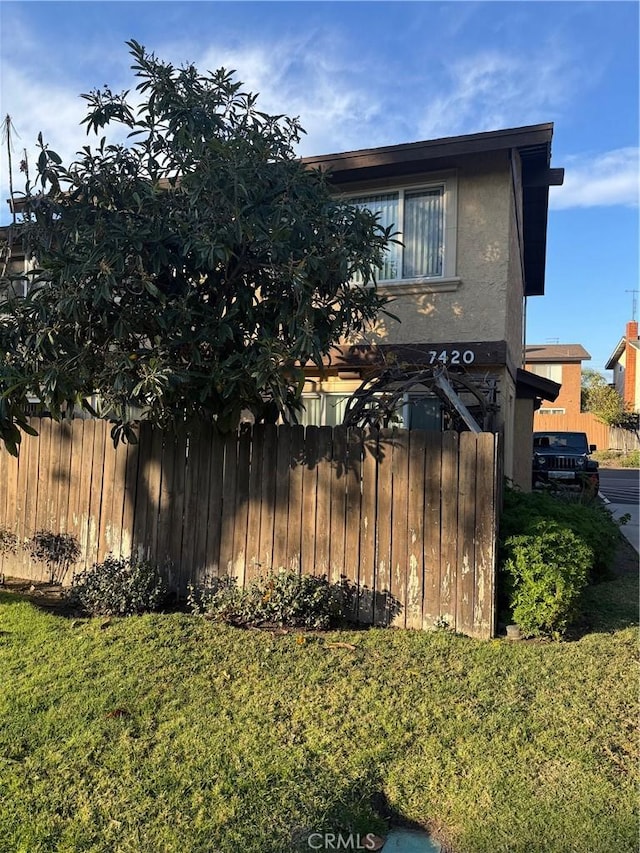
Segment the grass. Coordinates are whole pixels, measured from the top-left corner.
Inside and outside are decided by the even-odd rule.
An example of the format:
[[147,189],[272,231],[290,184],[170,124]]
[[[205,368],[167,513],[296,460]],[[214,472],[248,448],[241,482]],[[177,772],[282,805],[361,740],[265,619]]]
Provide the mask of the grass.
[[443,632],[367,631],[320,635],[297,633],[279,635],[228,628],[183,614],[151,615],[121,619],[74,620],[42,611],[15,594],[0,593],[0,852],[5,853],[100,851],[107,853],[278,853],[310,847],[292,842],[300,828],[384,832],[383,811],[431,827],[457,853],[562,853],[637,852],[637,686],[636,669],[637,579],[631,575],[592,589],[587,611],[591,633],[568,643],[477,641]]
[[597,451],[592,454],[592,458],[600,463],[600,467],[607,468],[611,467],[620,468],[640,468],[640,450],[635,450],[626,452],[617,450],[605,450],[601,451]]

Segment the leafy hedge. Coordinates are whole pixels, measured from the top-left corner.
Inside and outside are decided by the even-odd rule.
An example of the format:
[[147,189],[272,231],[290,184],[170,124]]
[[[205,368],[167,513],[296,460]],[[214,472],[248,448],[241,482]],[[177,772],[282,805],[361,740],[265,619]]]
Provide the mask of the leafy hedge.
[[67,593],[69,601],[90,615],[127,616],[160,609],[167,597],[167,591],[158,566],[150,561],[139,558],[134,554],[129,558],[118,558],[110,554],[102,563],[95,564],[89,569],[75,576]]
[[258,578],[244,590],[237,586],[235,578],[206,578],[201,585],[189,588],[188,604],[193,612],[214,620],[236,625],[251,626],[266,624],[313,629],[327,629],[343,612],[344,597],[347,592],[341,584],[332,584],[323,576],[309,576],[283,570],[275,574]]
[[554,521],[564,528],[570,530],[592,550],[589,578],[592,582],[606,579],[609,575],[620,539],[619,525],[605,506],[595,499],[586,503],[559,495],[555,496],[542,492],[525,493],[509,487],[505,489],[503,510],[500,525],[500,539],[503,546],[512,535],[528,535],[534,531],[539,521]]
[[500,530],[500,606],[503,618],[519,625],[525,636],[561,635],[580,611],[581,594],[588,584],[608,578],[620,539],[619,524],[602,504],[566,500],[543,493],[525,493],[506,487]]
[[574,617],[578,615],[580,598],[588,580],[588,573],[593,553],[573,532],[554,521],[538,521],[533,532],[526,535],[510,537],[508,541],[511,555],[504,561],[503,570],[509,581],[510,604],[515,622],[526,636],[545,634],[556,636],[561,635]]

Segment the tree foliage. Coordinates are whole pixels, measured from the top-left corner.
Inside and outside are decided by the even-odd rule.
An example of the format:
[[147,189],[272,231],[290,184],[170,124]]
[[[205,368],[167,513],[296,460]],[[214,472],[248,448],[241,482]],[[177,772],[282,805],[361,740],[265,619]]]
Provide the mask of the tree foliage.
[[630,429],[637,429],[638,419],[629,409],[627,405],[617,390],[608,383],[603,375],[592,369],[584,369],[582,375],[581,403],[583,411],[590,411],[600,420],[609,426]]
[[303,165],[293,151],[303,131],[297,119],[260,112],[257,101],[227,69],[202,74],[191,64],[176,68],[130,40],[133,72],[138,81],[134,92],[113,93],[108,87],[87,93],[86,132],[126,134],[125,144],[101,136],[95,146],[85,145],[68,166],[40,137],[36,185],[27,187],[20,238],[38,265],[28,297],[8,296],[0,306],[0,432],[10,450],[16,451],[28,396],[39,398],[56,418],[99,391],[100,411],[115,420],[114,436],[129,435],[132,408],[159,425],[193,419],[215,422],[222,431],[236,427],[242,410],[250,410],[258,420],[296,417],[304,363],[319,364],[341,337],[363,330],[385,304],[375,288],[375,277],[391,235],[370,212],[357,209],[331,194],[326,176]]

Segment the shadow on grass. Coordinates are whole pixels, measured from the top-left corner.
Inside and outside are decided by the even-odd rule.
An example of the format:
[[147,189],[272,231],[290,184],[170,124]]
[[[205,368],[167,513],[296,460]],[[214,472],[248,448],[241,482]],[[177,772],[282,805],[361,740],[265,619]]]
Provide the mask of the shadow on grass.
[[609,633],[638,626],[640,622],[640,578],[638,570],[638,555],[630,544],[625,541],[620,546],[609,578],[599,583],[590,585],[584,592],[582,606],[582,615],[566,639],[579,639],[588,633]]
[[[322,816],[318,816],[318,825],[314,827],[294,827],[291,836],[291,849],[297,853],[303,853],[312,849],[348,849],[371,850],[379,849],[386,837],[392,830],[401,828],[423,834],[437,840],[443,853],[451,851],[444,838],[441,830],[414,821],[406,817],[390,803],[384,791],[369,779],[363,778],[345,790],[341,789],[335,802],[325,803]],[[371,794],[365,795],[364,790],[370,785]]]
[[572,634],[577,638],[589,633],[608,633],[639,626],[639,603],[640,586],[637,575],[618,578],[588,587],[584,594],[583,614]]
[[70,617],[78,617],[77,608],[72,607],[64,595],[60,585],[43,582],[35,582],[27,579],[11,578],[6,578],[4,583],[0,588],[0,605],[22,603],[27,602],[41,610],[61,616]]

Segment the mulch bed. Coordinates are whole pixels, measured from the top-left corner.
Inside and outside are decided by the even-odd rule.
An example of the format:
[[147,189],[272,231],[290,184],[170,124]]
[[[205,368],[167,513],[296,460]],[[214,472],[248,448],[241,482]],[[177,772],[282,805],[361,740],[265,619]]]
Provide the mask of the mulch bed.
[[57,615],[73,616],[77,615],[75,609],[71,607],[63,593],[62,585],[23,579],[6,577],[0,587],[0,591],[17,594],[26,598],[38,607],[59,614]]

